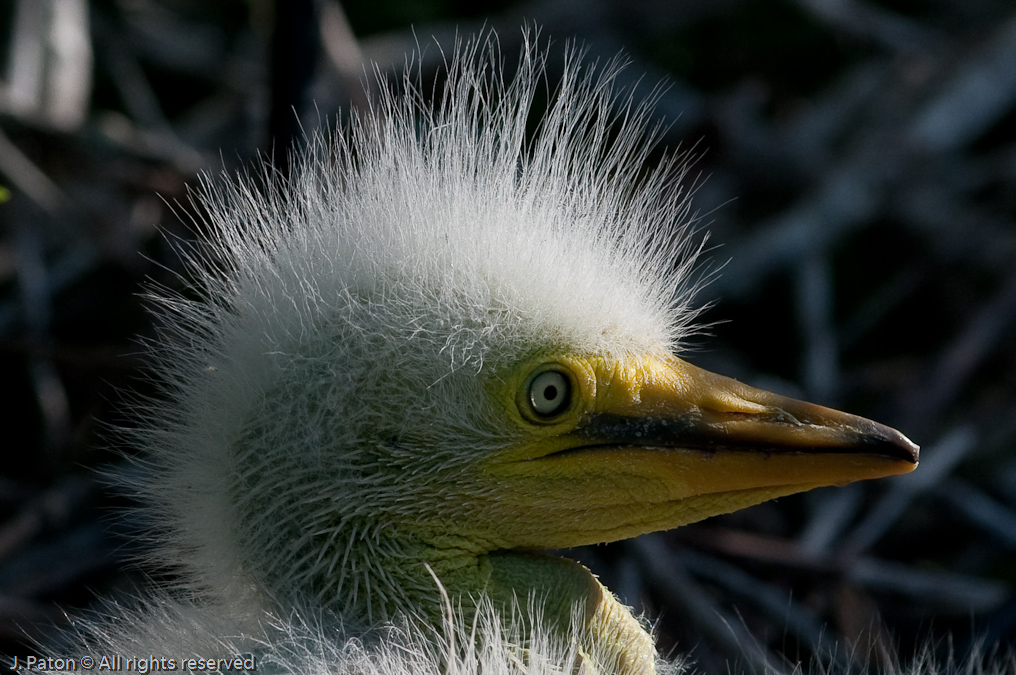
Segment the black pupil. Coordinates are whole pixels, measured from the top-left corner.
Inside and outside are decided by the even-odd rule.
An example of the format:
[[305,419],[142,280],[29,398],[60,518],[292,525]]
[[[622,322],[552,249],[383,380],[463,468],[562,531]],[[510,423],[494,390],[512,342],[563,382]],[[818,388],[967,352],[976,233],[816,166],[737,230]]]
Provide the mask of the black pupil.
[[556,398],[558,394],[558,390],[556,386],[552,385],[548,385],[544,391],[544,396],[546,401],[552,401]]

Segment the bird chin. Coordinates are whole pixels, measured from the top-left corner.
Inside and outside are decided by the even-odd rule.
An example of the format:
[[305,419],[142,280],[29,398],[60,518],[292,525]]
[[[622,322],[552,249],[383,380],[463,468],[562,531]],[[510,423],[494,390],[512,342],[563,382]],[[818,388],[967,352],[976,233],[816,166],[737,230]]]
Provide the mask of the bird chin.
[[734,451],[717,448],[698,450],[652,445],[590,445],[574,447],[536,459],[499,466],[497,472],[502,491],[489,513],[518,548],[552,549],[614,541],[656,531],[671,529],[773,499],[825,486],[841,486],[855,481],[908,473],[917,465],[909,460],[864,452],[804,451]]

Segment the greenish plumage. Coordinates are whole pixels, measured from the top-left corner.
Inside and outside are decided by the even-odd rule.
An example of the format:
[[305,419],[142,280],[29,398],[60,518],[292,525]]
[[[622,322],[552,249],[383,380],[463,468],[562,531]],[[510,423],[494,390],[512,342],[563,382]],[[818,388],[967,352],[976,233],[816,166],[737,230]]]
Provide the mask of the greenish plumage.
[[654,669],[653,642],[640,623],[579,564],[532,550],[608,541],[663,529],[812,487],[907,471],[916,463],[916,448],[896,432],[865,420],[768,394],[695,368],[673,356],[694,326],[692,266],[699,245],[688,229],[688,203],[680,187],[684,164],[676,155],[645,169],[654,138],[649,107],[615,92],[616,63],[592,68],[568,50],[564,74],[533,137],[528,131],[535,95],[544,85],[545,51],[529,43],[508,78],[493,36],[456,46],[435,103],[408,74],[401,94],[384,93],[374,109],[353,117],[343,132],[317,137],[287,182],[271,176],[205,181],[195,196],[209,234],[188,257],[198,300],[164,294],[153,298],[167,326],[155,349],[166,396],[140,412],[146,425],[135,438],[147,448],[151,472],[142,489],[157,545],[149,562],[174,568],[182,587],[90,632],[90,638],[109,648],[187,651],[217,632],[226,646],[254,652],[284,671],[316,670],[327,653],[358,673],[370,655],[400,672],[391,651],[466,668],[482,652],[483,673],[532,671],[549,658],[548,672],[569,672],[577,663],[602,672],[647,673]]

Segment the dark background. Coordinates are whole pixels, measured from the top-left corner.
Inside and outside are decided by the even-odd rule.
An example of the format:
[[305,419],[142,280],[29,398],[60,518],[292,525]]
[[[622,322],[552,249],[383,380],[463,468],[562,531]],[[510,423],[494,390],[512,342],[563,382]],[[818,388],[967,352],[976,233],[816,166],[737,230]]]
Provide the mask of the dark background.
[[896,426],[922,445],[921,468],[909,476],[797,496],[666,533],[568,553],[588,563],[624,600],[656,619],[661,650],[691,654],[707,673],[726,673],[727,661],[789,669],[815,654],[906,660],[929,639],[942,658],[1016,640],[1016,199],[1016,6],[995,0],[671,0],[486,2],[461,0],[334,2],[247,0],[0,0],[0,545],[0,653],[26,653],[22,638],[105,595],[116,595],[132,585],[130,521],[107,518],[129,501],[103,491],[95,470],[127,470],[112,448],[108,426],[130,424],[122,391],[148,392],[138,338],[153,331],[138,294],[145,278],[177,287],[179,264],[166,237],[188,237],[186,187],[200,171],[249,166],[256,156],[300,142],[294,107],[308,129],[365,100],[360,84],[365,61],[395,74],[417,42],[427,46],[423,70],[433,74],[441,58],[429,35],[450,46],[455,35],[495,28],[506,53],[516,52],[523,22],[537,22],[558,56],[573,37],[600,59],[627,52],[629,82],[670,83],[657,109],[670,125],[664,144],[696,149],[697,209],[711,233],[711,260],[723,273],[702,292],[712,336],[696,339],[690,361],[749,383],[834,406]]

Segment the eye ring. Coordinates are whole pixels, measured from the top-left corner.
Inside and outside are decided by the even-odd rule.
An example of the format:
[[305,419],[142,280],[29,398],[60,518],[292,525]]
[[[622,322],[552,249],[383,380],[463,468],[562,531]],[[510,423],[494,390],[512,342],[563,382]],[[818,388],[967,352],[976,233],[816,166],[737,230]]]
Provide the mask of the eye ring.
[[533,416],[539,421],[547,421],[555,419],[572,408],[574,398],[572,381],[568,374],[558,369],[546,369],[536,373],[529,379],[525,393],[525,400]]

